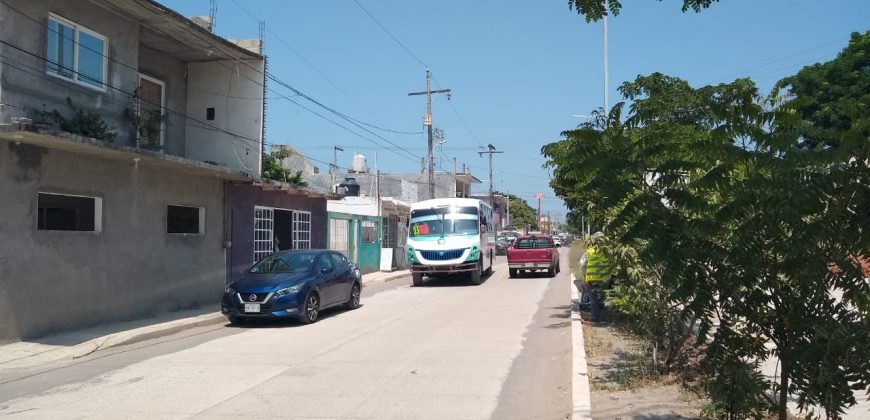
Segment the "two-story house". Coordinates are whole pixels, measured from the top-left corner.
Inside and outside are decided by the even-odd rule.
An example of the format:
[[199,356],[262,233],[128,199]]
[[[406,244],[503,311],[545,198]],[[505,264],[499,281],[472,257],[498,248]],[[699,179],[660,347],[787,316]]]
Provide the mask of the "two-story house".
[[[267,207],[257,207],[260,193],[272,201],[268,208],[283,207],[285,187],[259,181],[263,145],[265,57],[256,49],[248,49],[212,34],[209,30],[151,0],[5,0],[0,5],[0,340],[12,340],[217,301],[229,272],[256,259],[255,248]],[[325,225],[325,196],[293,190],[311,201],[308,214],[288,215],[298,246],[324,245],[325,234],[311,234],[312,225]],[[241,263],[230,262],[232,242],[250,244]],[[234,208],[247,222],[234,225]],[[309,210],[323,209],[312,218]]]

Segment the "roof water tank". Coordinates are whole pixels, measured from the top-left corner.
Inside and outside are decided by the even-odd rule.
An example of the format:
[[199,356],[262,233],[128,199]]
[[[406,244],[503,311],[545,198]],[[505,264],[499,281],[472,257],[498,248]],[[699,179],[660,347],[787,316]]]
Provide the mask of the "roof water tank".
[[355,153],[353,157],[352,163],[350,169],[349,167],[349,172],[354,173],[368,173],[369,171],[366,160],[366,158],[363,154]]
[[354,178],[347,177],[343,182],[339,184],[339,189],[343,191],[345,196],[359,196],[360,189],[360,185],[356,182]]

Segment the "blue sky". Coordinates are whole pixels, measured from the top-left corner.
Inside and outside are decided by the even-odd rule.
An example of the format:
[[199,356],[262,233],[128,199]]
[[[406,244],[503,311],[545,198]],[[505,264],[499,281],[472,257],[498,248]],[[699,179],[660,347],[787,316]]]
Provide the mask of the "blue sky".
[[[548,174],[542,167],[541,145],[560,139],[559,133],[583,121],[571,114],[586,114],[603,105],[602,23],[586,23],[583,17],[569,11],[565,0],[440,0],[359,0],[396,38],[433,71],[437,88],[452,88],[452,100],[440,95],[433,101],[433,123],[444,130],[446,142],[435,160],[449,170],[454,157],[485,182],[487,162],[476,151],[488,143],[505,152],[494,157],[495,188],[519,195],[534,205],[533,193],[544,192],[543,210],[564,215],[565,208],[548,187]],[[778,80],[814,62],[829,60],[846,45],[850,32],[870,30],[870,0],[724,0],[700,14],[680,12],[681,1],[624,0],[623,14],[609,19],[610,104],[620,100],[616,89],[621,82],[656,71],[686,79],[694,85],[726,82],[738,77],[752,77],[765,92]],[[423,96],[409,97],[408,92],[425,90],[425,67],[388,36],[353,0],[234,0],[250,13],[267,22],[266,47],[270,73],[324,104],[358,120],[391,130],[421,132],[425,101]],[[365,153],[372,168],[376,165],[384,172],[419,171],[419,159],[390,151],[387,142],[336,117],[329,117],[384,147],[369,142],[285,100],[272,98],[268,103],[266,141],[293,145],[315,160],[332,161],[332,145],[344,146],[339,163],[347,167],[354,152]],[[227,38],[257,38],[258,23],[231,0],[217,0],[216,33]],[[425,156],[426,136],[398,134],[369,129],[419,157]],[[210,0],[161,0],[166,5],[188,16],[208,14]],[[328,116],[325,111],[299,97],[295,100]],[[290,92],[274,83],[270,86],[285,95]],[[474,190],[485,191],[488,184],[480,184]],[[325,171],[326,165],[314,162]]]

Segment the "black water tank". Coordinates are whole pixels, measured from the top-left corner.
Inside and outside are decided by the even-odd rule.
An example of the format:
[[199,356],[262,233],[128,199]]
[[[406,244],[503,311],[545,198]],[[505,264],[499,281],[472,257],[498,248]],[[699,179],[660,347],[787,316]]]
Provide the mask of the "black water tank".
[[354,178],[348,177],[338,186],[344,191],[344,196],[359,196],[360,189],[360,185],[356,182]]

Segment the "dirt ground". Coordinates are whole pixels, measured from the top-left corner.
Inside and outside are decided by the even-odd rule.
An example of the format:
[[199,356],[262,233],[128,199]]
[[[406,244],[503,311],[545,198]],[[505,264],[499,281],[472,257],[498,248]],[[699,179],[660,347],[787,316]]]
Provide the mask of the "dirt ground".
[[620,331],[610,323],[605,322],[598,324],[583,324],[591,391],[592,418],[597,419],[673,419],[700,418],[701,409],[709,402],[702,397],[685,389],[678,378],[674,376],[660,376],[651,366],[651,358],[647,350],[640,341]]
[[[592,418],[597,419],[691,419],[700,418],[701,409],[709,402],[703,397],[687,390],[676,376],[660,376],[651,366],[651,356],[641,341],[623,332],[609,320],[605,311],[605,322],[597,324],[584,324],[583,329],[591,391]],[[569,253],[569,267],[577,278],[582,278],[583,270],[578,261],[585,250],[581,240],[572,243]],[[585,321],[588,313],[580,312]]]

